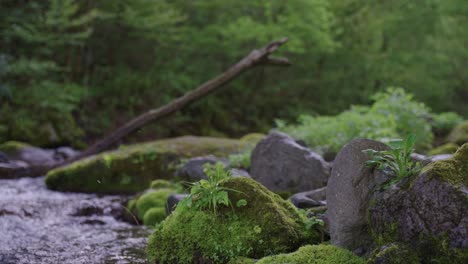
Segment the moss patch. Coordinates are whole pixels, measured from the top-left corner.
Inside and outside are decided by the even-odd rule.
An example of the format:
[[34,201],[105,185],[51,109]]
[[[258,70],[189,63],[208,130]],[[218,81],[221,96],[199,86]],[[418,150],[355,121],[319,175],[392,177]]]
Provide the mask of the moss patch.
[[155,207],[148,210],[147,210],[143,217],[143,221],[144,225],[150,226],[154,226],[159,223],[163,221],[166,217],[166,211],[164,207]]
[[364,264],[367,262],[365,260],[355,255],[351,252],[347,250],[330,245],[325,245],[310,245],[304,246],[300,248],[295,252],[287,254],[282,254],[274,256],[265,257],[258,261],[257,264],[289,264],[293,263],[310,264]]
[[[203,263],[226,263],[238,257],[258,258],[268,255],[289,252],[304,244],[311,243],[316,243],[320,241],[320,232],[314,228],[307,230],[305,226],[305,219],[298,212],[293,205],[270,191],[260,184],[251,179],[241,177],[224,180],[220,184],[228,190],[230,202],[235,206],[231,207],[218,208],[218,214],[211,211],[198,211],[180,205],[150,237],[148,245],[148,255],[151,260],[157,263]],[[241,207],[236,207],[237,202],[243,199],[248,203]]]
[[429,173],[433,177],[435,177],[441,180],[457,186],[463,185],[468,187],[468,143],[467,143],[460,147],[451,159],[439,161],[430,164],[423,169],[423,173]]
[[176,166],[181,159],[211,154],[216,156],[225,157],[232,153],[237,153],[243,150],[246,144],[239,140],[216,138],[186,136],[182,137],[126,146],[115,151],[105,152],[51,171],[47,174],[46,183],[49,189],[64,191],[110,193],[134,193],[143,190],[155,179],[170,179],[176,170]]
[[459,147],[459,146],[453,143],[447,143],[443,145],[442,145],[431,150],[428,153],[429,156],[444,154],[451,154],[456,152]]
[[172,188],[175,186],[173,186],[174,184],[169,181],[165,180],[158,179],[151,182],[150,187],[152,189],[161,189],[168,188]]
[[402,263],[411,264],[418,264],[422,262],[416,252],[412,249],[400,243],[390,243],[392,244],[385,245],[376,250],[372,253],[370,258],[368,262],[370,264],[398,264]]
[[140,197],[137,199],[135,207],[136,207],[137,215],[139,219],[144,219],[146,212],[152,208],[165,208],[166,203],[169,196],[174,193],[174,190],[170,189],[160,189],[155,191],[144,194]]
[[5,153],[8,155],[15,154],[21,150],[25,148],[32,147],[32,146],[26,143],[21,142],[17,141],[7,141],[7,142],[0,144],[0,151]]

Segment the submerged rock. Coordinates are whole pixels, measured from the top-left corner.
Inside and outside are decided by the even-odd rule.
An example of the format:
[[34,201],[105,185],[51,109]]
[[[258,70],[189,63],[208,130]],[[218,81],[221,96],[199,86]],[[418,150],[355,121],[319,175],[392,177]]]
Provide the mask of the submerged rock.
[[[372,230],[377,239],[393,242],[404,242],[409,243],[420,252],[421,257],[431,256],[436,258],[450,253],[440,251],[444,248],[465,250],[464,260],[468,260],[468,144],[463,144],[451,159],[434,162],[424,168],[421,173],[405,185],[395,185],[385,191],[375,194],[369,208],[369,219]],[[455,261],[457,257],[449,257]],[[458,259],[461,263],[465,262]]]
[[224,157],[230,154],[242,151],[246,144],[239,140],[218,138],[186,136],[177,138],[160,140],[148,143],[138,144],[126,146],[114,151],[105,152],[76,162],[64,167],[54,169],[47,174],[46,181],[48,188],[55,190],[81,192],[110,193],[133,193],[144,190],[153,179],[171,179],[181,159],[211,154],[217,156]]
[[225,263],[232,259],[240,256],[254,258],[258,258],[268,255],[289,252],[307,243],[316,243],[320,241],[319,231],[313,227],[307,231],[305,224],[305,219],[292,204],[282,199],[254,180],[242,177],[226,179],[219,184],[227,189],[232,207],[218,207],[216,213],[212,210],[198,210],[184,206],[179,206],[150,237],[148,245],[148,254],[151,261],[162,264],[167,263]]
[[333,164],[331,176],[328,182],[326,195],[327,199],[327,210],[326,215],[329,221],[331,241],[333,245],[346,248],[363,254],[372,242],[372,238],[368,231],[367,212],[373,189],[378,185],[384,182],[388,178],[383,174],[374,172],[372,168],[367,167],[365,163],[369,158],[367,154],[362,151],[367,149],[386,150],[390,148],[386,145],[376,141],[365,139],[355,139],[344,146],[338,154]]
[[277,192],[288,192],[293,193],[315,189],[325,186],[327,182],[329,174],[329,165],[321,156],[307,148],[298,144],[295,140],[285,134],[277,132],[273,132],[257,144],[252,153],[250,174],[252,178],[258,181],[271,190]]

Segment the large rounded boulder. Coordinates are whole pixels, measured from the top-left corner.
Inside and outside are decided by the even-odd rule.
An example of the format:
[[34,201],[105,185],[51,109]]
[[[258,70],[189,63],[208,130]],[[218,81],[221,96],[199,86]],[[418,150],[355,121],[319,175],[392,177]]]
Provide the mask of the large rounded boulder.
[[299,144],[293,139],[287,135],[279,132],[273,132],[258,143],[252,153],[251,160],[251,169],[250,171],[251,177],[261,183],[269,189],[276,192],[283,192],[294,193],[312,190],[324,187],[327,183],[329,175],[329,165],[321,156],[307,148]]
[[320,234],[316,227],[306,228],[306,217],[299,213],[295,207],[254,180],[242,176],[221,181],[220,185],[228,191],[228,196],[232,206],[218,207],[216,211],[210,210],[199,210],[187,207],[182,203],[177,208],[154,232],[149,238],[148,253],[150,260],[154,263],[226,263],[230,260],[239,257],[259,258],[269,255],[290,252],[305,244],[320,242]]
[[[463,144],[451,159],[443,160],[432,163],[425,167],[421,173],[409,182],[405,184],[397,184],[384,191],[376,193],[369,207],[369,219],[372,231],[378,240],[386,242],[402,242],[410,244],[419,252],[421,257],[430,258],[450,255],[454,263],[467,263],[468,257],[468,144]],[[464,251],[464,257],[457,253]]]
[[333,165],[331,176],[328,182],[326,195],[327,201],[327,210],[326,214],[329,223],[331,240],[332,244],[352,250],[363,255],[372,243],[372,237],[368,231],[367,212],[373,189],[387,179],[385,174],[379,173],[368,167],[364,163],[370,158],[363,150],[371,149],[380,151],[390,149],[387,145],[376,141],[365,139],[355,139],[344,146],[337,155]]

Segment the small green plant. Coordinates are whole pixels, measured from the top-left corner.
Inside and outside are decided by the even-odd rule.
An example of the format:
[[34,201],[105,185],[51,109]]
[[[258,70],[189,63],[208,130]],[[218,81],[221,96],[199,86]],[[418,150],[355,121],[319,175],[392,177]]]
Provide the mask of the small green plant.
[[193,208],[197,210],[203,210],[207,209],[212,210],[215,214],[219,205],[230,206],[231,204],[228,195],[228,189],[221,186],[219,182],[230,177],[230,171],[225,169],[225,165],[220,162],[213,164],[204,164],[204,171],[207,177],[207,180],[201,180],[195,183],[191,183],[190,195],[180,202],[188,208]]
[[409,135],[403,141],[402,139],[392,140],[388,143],[391,149],[389,150],[380,151],[369,149],[362,151],[370,155],[371,159],[365,163],[368,166],[375,166],[381,170],[390,170],[396,177],[383,186],[383,190],[404,178],[413,176],[419,172],[421,168],[419,162],[412,162],[411,155],[414,150],[414,146],[416,138],[415,135]]

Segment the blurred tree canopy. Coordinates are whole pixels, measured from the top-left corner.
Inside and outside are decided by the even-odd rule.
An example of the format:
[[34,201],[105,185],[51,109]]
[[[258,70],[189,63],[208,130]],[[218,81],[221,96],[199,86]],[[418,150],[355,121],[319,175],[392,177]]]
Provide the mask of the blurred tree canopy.
[[78,146],[96,139],[144,110],[164,104],[220,73],[252,49],[287,35],[291,41],[281,50],[294,64],[289,68],[258,68],[245,74],[214,95],[185,109],[168,120],[144,129],[132,140],[188,134],[237,136],[250,131],[268,131],[275,118],[293,120],[300,114],[337,114],[353,104],[367,104],[371,102],[370,96],[388,86],[402,86],[435,111],[455,111],[468,117],[468,63],[467,36],[468,2],[461,0],[368,1],[362,0],[252,0],[248,1],[228,0],[102,0],[98,1],[86,0],[2,0],[0,6],[0,141],[10,139],[21,140],[44,146],[71,144]]

